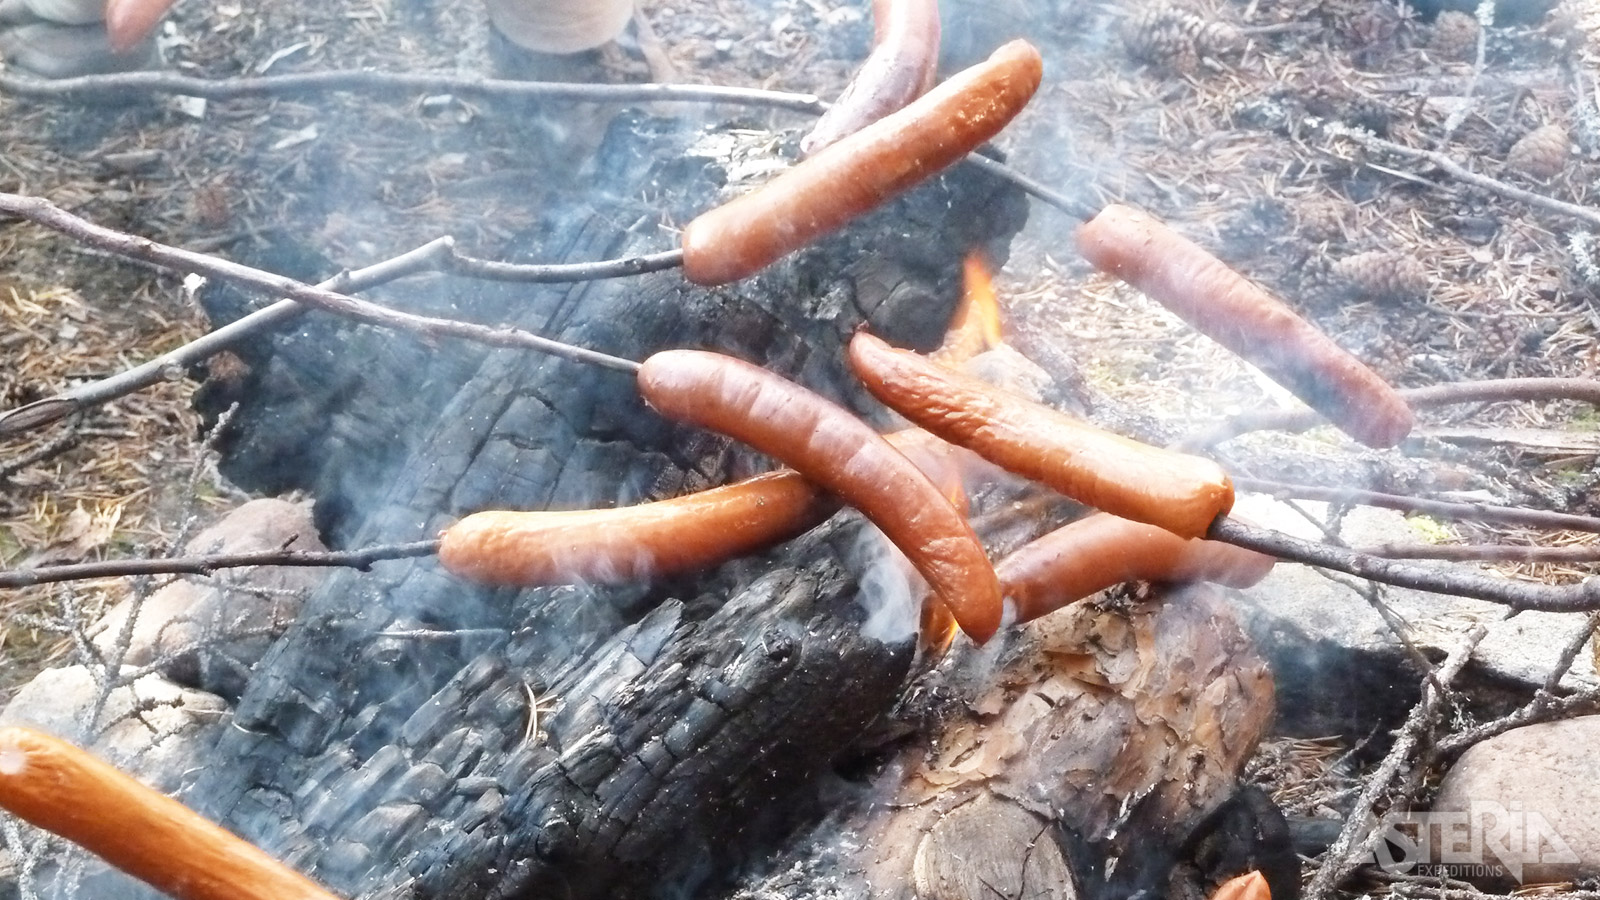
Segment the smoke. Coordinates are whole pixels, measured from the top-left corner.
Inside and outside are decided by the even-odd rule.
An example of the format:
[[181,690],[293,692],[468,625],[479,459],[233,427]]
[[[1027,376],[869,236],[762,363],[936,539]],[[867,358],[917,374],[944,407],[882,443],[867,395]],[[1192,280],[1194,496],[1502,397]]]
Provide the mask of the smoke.
[[927,593],[927,586],[902,553],[896,548],[875,528],[861,529],[847,556],[849,563],[861,572],[858,599],[867,614],[861,633],[866,637],[888,644],[902,643],[915,636],[919,628],[921,600]]

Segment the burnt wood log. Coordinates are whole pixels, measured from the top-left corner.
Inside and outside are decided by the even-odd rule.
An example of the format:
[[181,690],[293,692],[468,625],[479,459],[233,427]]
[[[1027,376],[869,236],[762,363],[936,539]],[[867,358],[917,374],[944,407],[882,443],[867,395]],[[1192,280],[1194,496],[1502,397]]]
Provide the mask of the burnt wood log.
[[[912,620],[886,636],[864,635],[863,576],[873,571],[870,533],[849,513],[765,558],[737,562],[706,578],[617,588],[479,589],[443,574],[431,560],[383,564],[370,573],[336,571],[309,600],[300,619],[251,674],[232,718],[178,796],[347,897],[661,896],[703,885],[791,821],[772,815],[893,704],[913,658]],[[642,406],[627,375],[528,354],[430,345],[307,317],[252,366],[236,454],[290,460],[266,477],[274,487],[308,486],[332,509],[333,545],[426,539],[457,515],[487,507],[538,508],[638,502],[723,480],[766,462],[701,433],[666,423]],[[452,301],[482,320],[503,319],[562,340],[637,359],[670,346],[717,348],[781,371],[847,403],[865,404],[843,368],[843,343],[863,321],[898,343],[935,345],[956,299],[961,256],[979,246],[998,259],[1027,212],[1016,190],[960,168],[749,282],[710,291],[688,286],[676,273],[558,288],[479,286]],[[689,140],[642,118],[615,127],[592,177],[615,205],[551,225],[547,244],[578,260],[660,250],[671,238],[618,226],[711,205],[737,132]],[[42,895],[129,899],[149,894],[117,874],[90,872],[45,884]],[[437,353],[467,357],[429,369]],[[409,306],[399,285],[384,298]]]

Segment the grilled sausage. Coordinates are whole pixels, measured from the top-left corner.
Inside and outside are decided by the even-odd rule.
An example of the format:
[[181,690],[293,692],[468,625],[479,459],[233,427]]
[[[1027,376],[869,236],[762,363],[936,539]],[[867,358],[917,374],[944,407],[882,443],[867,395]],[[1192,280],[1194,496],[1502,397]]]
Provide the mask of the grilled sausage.
[[35,825],[78,844],[118,868],[179,900],[337,900],[331,893],[178,802],[158,792],[65,741],[26,728],[0,727],[0,807]]
[[933,87],[937,74],[940,39],[940,20],[937,0],[873,0],[874,48],[830,109],[819,120],[801,144],[802,152],[810,155],[913,101]]
[[748,277],[781,257],[838,228],[955,162],[999,132],[1028,102],[1042,78],[1042,63],[1037,51],[1024,41],[1014,41],[996,50],[987,61],[959,73],[914,102],[809,157],[756,190],[698,216],[683,230],[684,276],[697,284],[716,285]]
[[[629,507],[563,511],[482,511],[465,517],[443,532],[439,554],[442,565],[455,575],[482,583],[516,586],[580,583],[620,583],[706,569],[798,536],[828,518],[839,506],[793,469],[784,469],[688,495]],[[965,509],[966,498],[950,447],[917,428],[886,436],[887,440],[923,471],[958,509]]]
[[948,607],[962,628],[975,642],[983,643],[998,630],[1002,610],[998,583],[980,543],[965,519],[932,482],[874,431],[841,407],[763,368],[717,353],[673,349],[647,358],[638,374],[638,386],[645,399],[663,415],[729,435],[775,457],[857,509],[882,530],[927,581],[935,597]]
[[1166,582],[1208,581],[1235,587],[1249,587],[1266,576],[1276,561],[1272,557],[1221,542],[1182,538],[1162,529],[1103,513],[1084,517],[1031,542],[1000,561],[995,568],[1005,594],[1015,605],[1018,622],[1029,621],[1122,582],[1138,580]]
[[848,358],[853,371],[879,400],[931,433],[972,451],[1007,470],[1039,482],[1085,504],[1190,537],[1202,536],[1215,518],[1231,509],[1234,491],[1228,475],[1210,460],[1153,447],[1103,430],[1052,409],[945,368],[909,351],[898,350],[862,331],[851,340]]
[[837,507],[825,501],[814,486],[793,470],[779,470],[729,485],[670,499],[623,508],[563,511],[484,511],[466,517],[444,532],[439,553],[442,565],[453,573],[479,582],[519,586],[583,582],[616,583],[703,569],[795,537],[827,518]]
[[1354,438],[1372,447],[1391,447],[1403,439],[1413,426],[1413,414],[1400,395],[1374,372],[1275,297],[1154,218],[1129,207],[1111,204],[1078,230],[1077,243],[1084,257],[1095,267],[1123,279],[1237,355],[1249,361]]

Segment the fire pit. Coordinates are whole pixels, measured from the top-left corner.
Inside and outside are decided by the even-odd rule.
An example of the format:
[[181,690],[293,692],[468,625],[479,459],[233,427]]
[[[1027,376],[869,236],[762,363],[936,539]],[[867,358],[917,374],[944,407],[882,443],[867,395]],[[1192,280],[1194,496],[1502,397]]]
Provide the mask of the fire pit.
[[[859,326],[925,352],[941,342],[970,252],[1001,265],[1005,329],[1052,405],[1082,403],[1116,432],[1213,455],[1244,491],[1422,508],[1413,495],[1492,494],[1436,497],[1430,513],[1473,520],[1536,508],[1523,526],[1586,527],[1589,462],[1568,443],[1554,467],[1527,461],[1593,386],[1569,379],[1411,392],[1424,428],[1395,451],[1354,450],[1338,436],[1237,438],[1254,428],[1311,425],[1299,412],[1216,421],[1280,402],[1275,387],[1126,287],[1076,268],[1070,219],[1119,199],[1141,205],[1291,299],[1391,381],[1418,386],[1485,376],[1584,376],[1589,327],[1567,313],[1585,294],[1586,233],[1582,170],[1548,130],[1513,147],[1494,137],[1488,112],[1531,127],[1566,89],[1553,63],[1587,45],[1581,23],[1549,22],[1490,34],[1538,53],[1542,67],[1509,72],[1491,40],[1481,62],[1446,43],[1460,19],[1423,23],[1365,3],[1304,9],[1020,9],[984,21],[1038,38],[1048,59],[1041,101],[1004,136],[1011,164],[1064,191],[1036,190],[1032,214],[1018,184],[966,165],[734,285],[693,288],[674,270],[549,286],[428,276],[376,289],[372,298],[415,316],[500,323],[622,360],[622,366],[473,345],[308,316],[212,361],[200,398],[225,475],[253,492],[309,491],[331,547],[408,546],[423,554],[439,528],[476,509],[617,507],[687,493],[768,468],[769,460],[711,433],[667,422],[642,405],[626,367],[662,349],[713,348],[794,378],[884,429],[893,423],[844,370],[845,344]],[[1024,632],[1006,625],[989,648],[915,640],[919,591],[872,530],[848,512],[770,552],[666,579],[517,590],[471,587],[417,557],[329,574],[265,657],[203,684],[232,705],[174,786],[182,800],[345,896],[643,895],[683,889],[768,896],[897,894],[1201,892],[1245,869],[1267,870],[1281,899],[1297,888],[1285,836],[1316,836],[1315,822],[1285,826],[1267,801],[1226,800],[1271,714],[1267,672],[1218,595],[1203,593],[1130,608],[1076,606]],[[356,75],[330,92],[138,106],[98,116],[44,98],[0,100],[32,120],[34,153],[83,154],[82,178],[39,190],[94,221],[194,244],[343,292],[338,267],[418,248],[417,265],[483,276],[486,258],[550,264],[652,256],[677,245],[673,229],[786,164],[801,136],[789,113],[692,106],[615,114],[615,107],[551,107],[458,77],[425,85]],[[283,37],[247,67],[259,73],[346,63],[485,58],[464,11],[407,7],[389,28],[360,17],[347,35],[311,11],[179,11],[177,27],[219,36],[169,47],[179,64],[216,77],[242,74],[251,30]],[[772,77],[787,87],[837,87],[866,33],[850,11],[779,5],[745,12],[744,30],[686,11],[646,10],[676,65],[724,83]],[[1581,631],[1542,686],[1553,696],[1526,706],[1518,688],[1447,695],[1484,633],[1449,639],[1444,666],[1392,687],[1407,723],[1361,791],[1327,792],[1291,812],[1400,814],[1416,790],[1387,793],[1404,763],[1447,764],[1464,739],[1429,740],[1447,702],[1462,716],[1512,713],[1473,734],[1588,707],[1582,675],[1562,681],[1589,632]],[[1544,570],[1530,586],[1383,560],[1414,548],[1295,543],[1224,521],[1211,535],[1371,578],[1546,610],[1593,609],[1586,593]],[[971,519],[996,556],[1076,513],[1035,486],[995,475],[972,498]],[[120,877],[62,860],[13,827],[5,836],[23,889],[131,896]],[[1449,427],[1436,405],[1462,398],[1550,401],[1540,419]],[[1358,867],[1370,836],[1322,836],[1312,893],[1325,897]],[[119,521],[100,508],[33,563],[84,557]],[[66,451],[70,423],[18,444],[24,464],[104,456],[103,443]],[[215,323],[239,317],[257,302],[214,281],[194,295]],[[591,74],[639,68],[615,46],[583,61]],[[186,666],[215,674],[231,665],[226,654],[187,647]],[[65,588],[66,608],[34,621],[56,627],[79,618],[80,592]],[[1432,645],[1390,614],[1414,652],[1399,665],[1424,664]],[[958,4],[944,31],[985,42]],[[11,408],[69,388],[18,384]],[[1492,177],[1457,161],[1468,153],[1505,158]],[[1542,229],[1544,211],[1581,223],[1570,236]],[[1475,288],[1481,279],[1508,287],[1509,311]],[[989,51],[956,40],[946,58],[967,63]],[[1497,223],[1508,197],[1537,211]],[[1267,639],[1264,653],[1293,656],[1305,645]],[[91,740],[107,695],[85,707]],[[1583,105],[1566,137],[1585,146]]]

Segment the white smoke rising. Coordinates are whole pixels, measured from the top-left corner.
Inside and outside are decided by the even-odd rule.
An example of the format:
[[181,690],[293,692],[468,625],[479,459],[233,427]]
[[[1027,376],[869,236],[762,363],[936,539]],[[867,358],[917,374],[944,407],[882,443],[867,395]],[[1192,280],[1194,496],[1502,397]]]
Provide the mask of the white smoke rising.
[[875,528],[862,529],[851,555],[862,571],[859,584],[858,600],[867,612],[867,618],[862,627],[863,636],[885,643],[901,643],[915,636],[919,628],[921,599],[927,594],[926,585],[902,553]]

